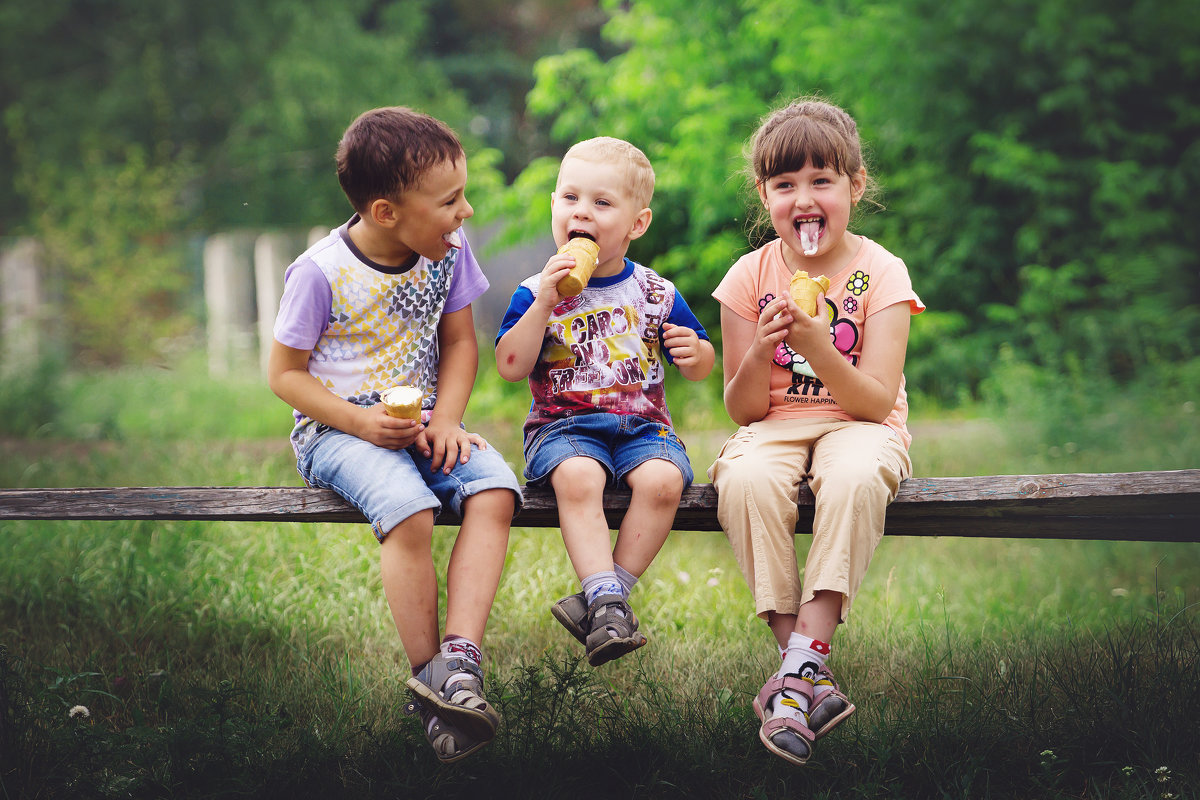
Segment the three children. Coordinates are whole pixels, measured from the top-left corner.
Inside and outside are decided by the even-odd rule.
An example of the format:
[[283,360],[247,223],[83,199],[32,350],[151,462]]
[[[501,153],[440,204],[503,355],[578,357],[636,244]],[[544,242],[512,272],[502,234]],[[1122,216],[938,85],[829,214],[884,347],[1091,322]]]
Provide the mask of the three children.
[[[384,590],[414,675],[407,683],[437,758],[455,762],[493,738],[500,717],[483,695],[481,642],[505,557],[509,525],[522,496],[515,477],[492,447],[461,424],[479,360],[470,303],[489,287],[460,229],[473,212],[465,197],[466,164],[459,140],[442,123],[406,108],[368,111],[351,125],[338,148],[338,175],[356,214],[288,267],[269,368],[270,387],[296,410],[292,440],[305,483],[334,489],[363,511],[380,542]],[[757,602],[779,645],[783,664],[755,700],[762,742],[772,752],[798,765],[808,759],[812,743],[855,710],[824,664],[835,627],[845,618],[882,530],[884,509],[909,472],[902,369],[910,314],[922,310],[901,261],[845,228],[868,185],[853,120],[832,105],[803,102],[772,115],[755,136],[753,164],[756,192],[779,238],[738,261],[713,295],[722,303],[726,408],[739,427],[709,472],[719,492],[719,517]],[[580,294],[558,290],[577,259],[561,250],[515,289],[495,340],[497,369],[507,381],[528,380],[533,400],[524,427],[525,476],[530,485],[549,484],[557,500],[562,536],[581,589],[553,604],[551,613],[584,647],[589,663],[597,667],[647,644],[629,602],[630,591],[661,549],[693,473],[683,443],[673,430],[663,384],[667,365],[694,382],[707,378],[716,358],[709,336],[672,283],[626,255],[651,224],[654,171],[642,151],[625,141],[601,136],[577,144],[564,155],[551,201],[551,230],[558,246],[580,236],[598,245],[596,269]],[[463,516],[449,565],[445,635],[439,638],[436,577],[430,553],[434,517],[447,502]],[[818,499],[812,548],[801,587],[792,543],[798,485],[807,477]],[[831,279],[822,314],[810,319],[782,290],[798,268]],[[396,383],[418,386],[425,394],[421,421],[390,418],[380,403],[380,393]],[[632,497],[613,544],[601,501],[607,486],[628,485]]]

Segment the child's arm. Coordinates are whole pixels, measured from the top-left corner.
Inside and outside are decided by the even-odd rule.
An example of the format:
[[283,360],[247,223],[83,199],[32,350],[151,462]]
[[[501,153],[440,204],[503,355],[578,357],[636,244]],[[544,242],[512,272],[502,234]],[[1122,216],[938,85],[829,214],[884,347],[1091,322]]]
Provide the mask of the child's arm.
[[537,295],[516,324],[501,337],[496,346],[496,364],[500,375],[507,381],[514,382],[527,378],[537,364],[550,315],[561,299],[556,286],[574,265],[574,257],[568,254],[556,254],[549,259],[542,272]]
[[465,463],[470,459],[470,442],[481,440],[468,434],[461,426],[468,401],[476,378],[478,366],[478,345],[471,306],[444,315],[438,325],[438,344],[439,352],[437,398],[430,420],[418,442],[425,456],[431,458],[433,469],[441,468],[448,474],[456,462]]
[[333,394],[307,370],[311,351],[292,348],[274,340],[268,364],[268,383],[273,392],[292,407],[314,420],[387,449],[402,449],[412,444],[424,428],[416,421],[387,416],[382,403],[368,408],[359,406]]
[[880,423],[887,419],[895,405],[904,367],[911,317],[910,305],[906,302],[896,303],[870,315],[862,330],[863,344],[859,364],[853,365],[833,345],[828,326],[822,317],[812,318],[800,310],[788,295],[786,300],[792,321],[786,338],[789,345],[805,359],[842,410],[859,420]]
[[715,350],[710,342],[699,338],[695,330],[685,326],[663,323],[663,344],[670,354],[672,361],[686,379],[693,381],[701,381],[709,375],[715,362]]
[[779,343],[787,336],[790,318],[782,298],[776,298],[765,306],[756,321],[744,319],[722,304],[721,313],[723,366],[725,378],[724,403],[731,418],[737,425],[746,425],[764,418],[770,407],[770,375],[773,355]]

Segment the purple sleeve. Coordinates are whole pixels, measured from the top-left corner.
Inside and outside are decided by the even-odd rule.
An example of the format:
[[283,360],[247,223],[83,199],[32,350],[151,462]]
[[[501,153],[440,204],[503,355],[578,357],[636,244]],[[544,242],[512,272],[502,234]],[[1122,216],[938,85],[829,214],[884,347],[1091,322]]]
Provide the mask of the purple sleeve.
[[332,291],[326,277],[311,259],[306,258],[291,264],[285,273],[283,293],[273,330],[274,338],[283,345],[300,350],[312,350],[327,326],[332,304]]
[[443,313],[452,313],[468,306],[488,289],[490,285],[474,256],[464,231],[462,231],[462,247],[458,250],[456,267],[449,288]]

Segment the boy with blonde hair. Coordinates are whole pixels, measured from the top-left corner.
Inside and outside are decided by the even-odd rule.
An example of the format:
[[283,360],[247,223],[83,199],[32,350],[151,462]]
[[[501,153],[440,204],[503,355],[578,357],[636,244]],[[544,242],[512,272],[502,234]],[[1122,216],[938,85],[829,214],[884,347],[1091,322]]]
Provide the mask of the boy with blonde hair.
[[[650,226],[654,172],[643,152],[626,141],[603,136],[576,144],[564,156],[552,197],[552,233],[560,248],[575,236],[591,239],[599,246],[596,266],[588,284],[577,296],[563,296],[557,286],[575,265],[575,257],[562,251],[550,257],[541,272],[525,280],[514,293],[497,335],[496,358],[500,374],[510,382],[528,378],[533,400],[525,426],[525,475],[531,484],[549,483],[555,492],[564,544],[583,590],[556,602],[551,613],[585,647],[589,663],[597,667],[647,643],[627,600],[631,589],[654,558],[669,534],[683,489],[694,477],[684,445],[672,428],[664,390],[664,360],[675,365],[688,380],[702,381],[711,371],[716,355],[708,336],[671,282],[625,257],[631,242],[641,237]],[[633,493],[613,548],[603,510],[604,488],[622,481]]]

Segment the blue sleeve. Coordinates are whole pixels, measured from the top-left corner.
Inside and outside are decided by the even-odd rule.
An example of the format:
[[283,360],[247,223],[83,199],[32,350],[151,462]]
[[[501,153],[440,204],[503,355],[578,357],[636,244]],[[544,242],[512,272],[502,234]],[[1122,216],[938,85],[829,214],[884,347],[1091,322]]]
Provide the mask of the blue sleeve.
[[[672,311],[665,322],[671,324],[693,329],[700,340],[711,340],[709,336],[680,293],[676,290]],[[673,360],[667,348],[662,345],[663,331],[660,325],[659,334],[660,348],[668,363],[673,364]]]
[[514,292],[500,325],[494,345],[498,343],[505,333],[517,323],[532,304],[534,297],[533,292],[525,286],[519,286]]

